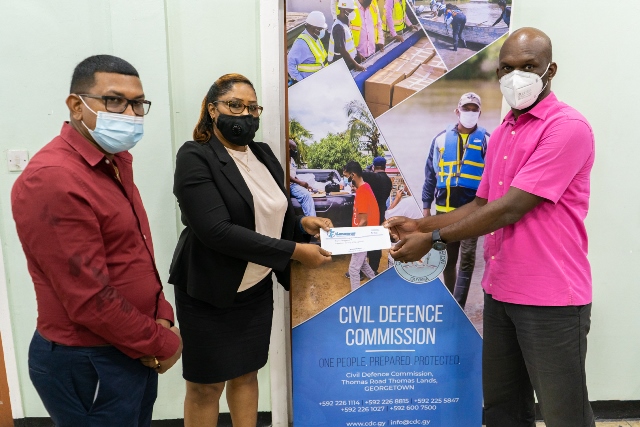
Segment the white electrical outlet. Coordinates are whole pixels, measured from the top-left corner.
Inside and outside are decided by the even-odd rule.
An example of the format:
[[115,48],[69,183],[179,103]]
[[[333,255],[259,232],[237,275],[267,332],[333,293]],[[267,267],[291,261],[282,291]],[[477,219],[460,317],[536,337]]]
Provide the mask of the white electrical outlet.
[[27,165],[29,159],[27,150],[7,150],[7,166],[9,172],[20,172],[24,170]]

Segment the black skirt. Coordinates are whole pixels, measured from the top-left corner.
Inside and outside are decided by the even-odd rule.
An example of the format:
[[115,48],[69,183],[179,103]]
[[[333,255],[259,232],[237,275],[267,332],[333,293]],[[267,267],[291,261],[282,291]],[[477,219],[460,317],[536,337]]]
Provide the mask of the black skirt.
[[192,297],[177,287],[175,288],[176,312],[183,343],[182,363],[184,379],[193,383],[208,384],[223,382],[257,370],[263,367],[267,362],[273,313],[273,295],[271,273],[265,279],[247,290],[237,293],[233,306],[225,308],[219,308]]

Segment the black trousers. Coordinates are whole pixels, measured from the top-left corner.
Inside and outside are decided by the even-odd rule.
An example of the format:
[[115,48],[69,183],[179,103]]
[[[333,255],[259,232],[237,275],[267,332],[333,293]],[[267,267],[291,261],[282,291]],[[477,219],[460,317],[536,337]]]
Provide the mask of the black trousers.
[[546,307],[511,304],[494,300],[491,295],[485,294],[484,302],[483,385],[486,427],[535,427],[534,389],[547,427],[595,427],[594,416],[589,402],[586,384],[585,363],[587,348],[587,337],[590,327],[591,304],[580,306]]
[[379,268],[382,255],[382,251],[380,250],[376,250],[372,251],[368,251],[367,254],[369,260],[369,264],[375,273],[378,274],[378,270]]

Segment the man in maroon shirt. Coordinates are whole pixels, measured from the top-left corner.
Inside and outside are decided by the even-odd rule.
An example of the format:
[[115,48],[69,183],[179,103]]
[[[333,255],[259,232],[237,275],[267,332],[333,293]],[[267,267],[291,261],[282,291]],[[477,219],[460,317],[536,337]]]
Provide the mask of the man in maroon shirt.
[[133,181],[132,157],[128,152],[142,136],[143,117],[149,109],[137,71],[126,61],[108,54],[86,58],[75,69],[66,103],[70,111],[70,122],[64,123],[60,134],[35,155],[11,190],[13,214],[35,288],[38,310],[37,328],[29,348],[29,370],[31,379],[56,426],[149,426],[157,390],[157,374],[168,370],[181,356],[182,343],[178,329],[173,326],[173,308],[164,298],[160,277],[156,268],[149,224],[138,190]]

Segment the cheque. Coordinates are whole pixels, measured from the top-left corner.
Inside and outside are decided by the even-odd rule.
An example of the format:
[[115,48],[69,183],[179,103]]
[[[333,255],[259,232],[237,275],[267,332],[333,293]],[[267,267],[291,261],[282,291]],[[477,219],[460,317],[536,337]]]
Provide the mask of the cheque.
[[320,230],[321,247],[334,255],[349,254],[382,249],[389,249],[391,245],[390,235],[388,230],[382,226],[367,226],[363,227],[347,227],[331,228],[328,232]]

